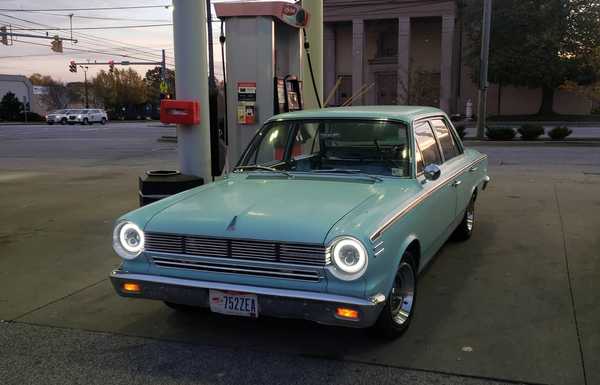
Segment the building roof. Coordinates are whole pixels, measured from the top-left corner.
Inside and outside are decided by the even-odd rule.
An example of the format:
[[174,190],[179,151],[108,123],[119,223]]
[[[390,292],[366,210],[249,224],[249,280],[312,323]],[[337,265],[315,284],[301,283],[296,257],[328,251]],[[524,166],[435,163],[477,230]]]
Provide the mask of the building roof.
[[298,111],[286,113],[275,116],[268,120],[291,119],[309,119],[340,118],[371,119],[393,119],[403,121],[409,123],[418,118],[429,115],[444,115],[443,111],[437,108],[422,106],[356,106],[354,107],[338,107]]

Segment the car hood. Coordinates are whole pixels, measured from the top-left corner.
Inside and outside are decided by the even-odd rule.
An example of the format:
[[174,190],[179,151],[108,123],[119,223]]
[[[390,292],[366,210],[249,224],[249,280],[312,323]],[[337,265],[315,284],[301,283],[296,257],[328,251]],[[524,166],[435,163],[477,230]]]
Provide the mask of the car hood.
[[290,179],[278,177],[242,174],[200,188],[198,192],[163,209],[152,217],[145,226],[145,231],[221,237],[315,243],[323,243],[330,229],[342,218],[354,208],[378,194],[378,183],[354,178],[298,178]]

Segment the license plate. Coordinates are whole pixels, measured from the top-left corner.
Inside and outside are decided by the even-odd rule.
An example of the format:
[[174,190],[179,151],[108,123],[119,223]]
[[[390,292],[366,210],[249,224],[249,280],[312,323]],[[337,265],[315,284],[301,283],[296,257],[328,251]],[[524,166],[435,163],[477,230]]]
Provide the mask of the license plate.
[[232,292],[228,292],[216,290],[209,290],[210,308],[212,312],[230,315],[234,315],[250,317],[254,318],[258,317],[258,306],[257,297],[255,294]]

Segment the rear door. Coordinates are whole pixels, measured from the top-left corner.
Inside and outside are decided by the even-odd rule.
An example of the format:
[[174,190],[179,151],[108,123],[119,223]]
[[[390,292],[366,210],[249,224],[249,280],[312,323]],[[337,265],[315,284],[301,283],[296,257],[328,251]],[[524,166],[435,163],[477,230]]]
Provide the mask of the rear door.
[[[417,177],[423,188],[423,194],[429,194],[421,204],[420,213],[424,216],[423,221],[427,222],[428,231],[424,232],[421,237],[425,247],[436,249],[445,241],[449,229],[454,221],[456,208],[456,189],[447,180],[450,170],[445,163],[441,153],[439,144],[430,124],[427,120],[414,122],[414,130],[416,143]],[[441,170],[441,176],[436,180],[427,182],[422,171],[430,164],[437,164]],[[430,255],[429,251],[425,251],[424,255]]]
[[[465,165],[467,161],[465,158],[462,147],[449,123],[442,117],[429,120],[434,131],[444,158],[444,164],[449,173],[455,174],[460,171]],[[461,219],[471,197],[471,191],[473,184],[472,178],[473,173],[463,169],[461,173],[456,175],[451,182],[456,191],[456,207],[455,218],[457,221]]]

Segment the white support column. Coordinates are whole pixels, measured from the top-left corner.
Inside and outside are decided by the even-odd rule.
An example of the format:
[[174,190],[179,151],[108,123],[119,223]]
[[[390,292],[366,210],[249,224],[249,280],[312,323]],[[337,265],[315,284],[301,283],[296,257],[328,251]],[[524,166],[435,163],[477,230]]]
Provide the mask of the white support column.
[[186,100],[198,100],[200,105],[200,124],[194,125],[177,125],[179,166],[182,173],[202,177],[206,183],[211,181],[210,121],[209,113],[207,44],[206,1],[173,0],[173,22],[174,50],[176,59],[176,79],[177,99]]
[[441,53],[440,84],[440,108],[450,114],[450,109],[452,93],[452,73],[453,51],[455,20],[454,15],[444,15],[442,19]]
[[[363,81],[364,67],[363,69],[364,47],[365,44],[364,39],[364,21],[361,19],[353,19],[352,46],[352,94],[358,93],[361,87],[364,85]],[[362,105],[363,98],[361,97],[354,99],[353,105]]]
[[334,87],[336,82],[336,61],[335,57],[336,49],[335,23],[325,23],[324,26],[324,87],[324,98],[328,95]]
[[[310,20],[306,30],[308,40],[310,44],[310,55],[312,66],[316,89],[321,103],[323,102],[323,0],[302,0],[302,7],[308,11],[310,15]],[[305,58],[303,68],[303,87],[305,108],[309,109],[318,108],[317,97],[313,85],[307,58]]]
[[399,104],[409,104],[410,76],[410,57],[411,47],[410,43],[411,37],[411,22],[410,17],[398,17],[398,69],[397,80],[398,78],[397,92]]

